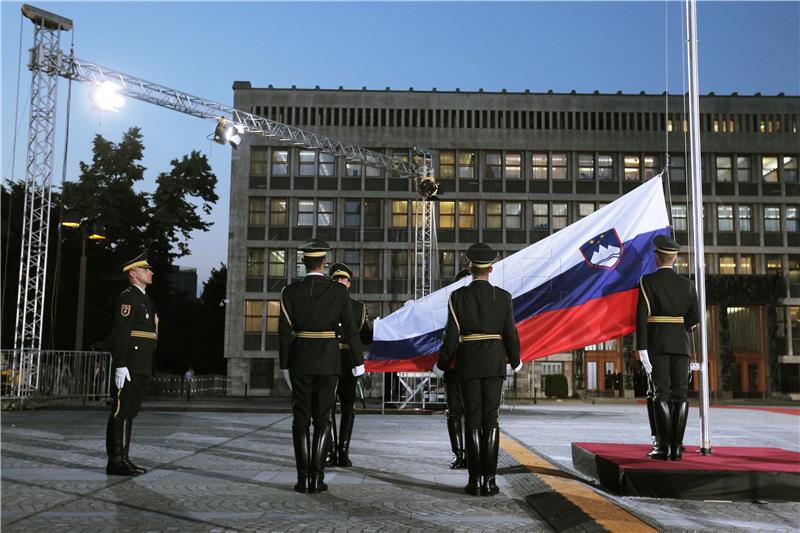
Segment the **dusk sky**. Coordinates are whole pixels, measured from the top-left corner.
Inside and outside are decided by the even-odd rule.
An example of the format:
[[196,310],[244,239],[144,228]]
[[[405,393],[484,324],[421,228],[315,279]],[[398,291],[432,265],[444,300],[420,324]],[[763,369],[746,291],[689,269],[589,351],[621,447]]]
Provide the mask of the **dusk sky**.
[[[233,80],[249,80],[254,86],[344,88],[443,90],[530,91],[656,93],[685,91],[682,2],[654,2],[473,3],[299,2],[288,3],[32,2],[36,6],[74,20],[74,31],[62,35],[62,48],[67,51],[74,38],[75,56],[160,84],[230,105]],[[800,95],[800,2],[699,2],[698,13],[700,92]],[[116,142],[130,126],[142,127],[147,173],[142,190],[153,190],[157,173],[168,170],[170,160],[197,149],[207,154],[219,181],[219,201],[212,213],[213,229],[191,240],[192,253],[178,263],[197,268],[200,284],[212,268],[226,261],[230,149],[207,140],[215,124],[130,99],[119,114],[101,114],[90,107],[86,84],[73,83],[67,179],[78,179],[78,162],[91,160],[91,141],[96,133]],[[2,178],[24,178],[31,76],[25,66],[32,41],[32,24],[20,15],[21,2],[2,2]],[[61,186],[68,82],[61,80],[59,88],[55,185]],[[18,117],[14,126],[21,32],[22,53]],[[16,158],[11,156],[16,133]]]

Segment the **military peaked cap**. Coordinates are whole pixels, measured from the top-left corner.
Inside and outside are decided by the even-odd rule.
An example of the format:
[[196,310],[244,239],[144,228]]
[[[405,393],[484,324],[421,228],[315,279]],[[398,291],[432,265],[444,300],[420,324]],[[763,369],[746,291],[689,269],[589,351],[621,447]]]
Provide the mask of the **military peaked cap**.
[[497,253],[484,243],[475,243],[467,249],[466,256],[467,258],[473,266],[480,268],[485,268],[491,266],[494,262],[497,256]]
[[124,263],[122,268],[122,272],[126,272],[132,269],[137,268],[143,268],[150,269],[151,267],[147,260],[146,253],[142,253],[131,260]]
[[352,280],[353,274],[352,270],[348,266],[343,263],[334,263],[330,268],[330,277],[335,280],[337,278],[341,277],[345,277]]
[[325,256],[330,247],[328,243],[322,240],[315,239],[305,243],[300,249],[303,253],[304,257],[321,257]]
[[460,270],[455,276],[452,281],[452,283],[454,283],[470,275],[469,269],[465,268],[465,269]]
[[656,253],[664,255],[676,255],[680,250],[680,244],[674,240],[664,235],[658,235],[653,239],[653,243]]

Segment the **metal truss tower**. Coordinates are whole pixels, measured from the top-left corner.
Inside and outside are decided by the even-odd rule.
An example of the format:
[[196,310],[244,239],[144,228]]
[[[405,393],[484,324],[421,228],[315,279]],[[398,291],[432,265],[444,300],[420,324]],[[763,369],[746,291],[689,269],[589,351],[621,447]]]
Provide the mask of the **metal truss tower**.
[[436,242],[435,215],[434,210],[437,197],[438,187],[435,182],[432,171],[432,152],[426,149],[414,147],[416,157],[421,163],[421,169],[414,186],[420,197],[413,202],[413,208],[415,220],[415,249],[414,272],[414,298],[418,299],[424,297],[432,291],[435,268],[436,260]]

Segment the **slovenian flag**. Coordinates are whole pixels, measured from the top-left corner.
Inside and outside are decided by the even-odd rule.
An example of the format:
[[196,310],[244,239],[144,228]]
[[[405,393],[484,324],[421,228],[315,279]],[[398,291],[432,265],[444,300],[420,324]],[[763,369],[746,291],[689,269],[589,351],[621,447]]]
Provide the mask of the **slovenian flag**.
[[[671,234],[660,174],[617,200],[546,238],[519,251],[496,263],[490,277],[490,282],[512,293],[515,318],[520,337],[522,361],[527,361],[620,337],[634,331],[639,278],[656,269],[652,240],[658,234]],[[453,290],[472,282],[469,276],[417,300],[411,301],[385,318],[375,321],[373,342],[366,363],[366,371],[429,371],[435,363],[447,317],[448,296]]]

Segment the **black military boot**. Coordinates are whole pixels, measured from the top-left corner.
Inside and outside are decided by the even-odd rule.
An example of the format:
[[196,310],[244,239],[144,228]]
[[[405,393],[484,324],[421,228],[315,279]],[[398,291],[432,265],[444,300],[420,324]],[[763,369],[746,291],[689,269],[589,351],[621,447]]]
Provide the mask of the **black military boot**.
[[447,427],[451,445],[451,449],[453,454],[453,458],[450,463],[450,469],[463,469],[466,465],[464,446],[464,442],[462,422],[460,417],[450,416],[448,414],[447,421]]
[[146,473],[147,470],[132,463],[129,457],[129,453],[132,429],[132,418],[125,418],[123,428],[124,437],[123,444],[124,442],[123,451],[123,461],[129,469],[136,473],[133,475],[140,475]]
[[341,467],[351,467],[352,463],[349,458],[349,447],[354,421],[354,409],[345,409],[343,406],[341,414],[341,423],[339,432],[338,459],[337,464]]
[[496,426],[490,429],[484,428],[482,437],[481,460],[481,464],[483,479],[480,491],[481,495],[486,496],[492,496],[499,493],[499,488],[496,483],[496,475],[499,447],[499,428]]
[[320,493],[328,490],[328,486],[324,482],[324,472],[326,456],[332,441],[329,422],[314,427],[314,435],[312,445],[311,465],[309,474],[308,489],[308,493]]
[[684,450],[683,445],[683,439],[688,416],[688,411],[689,407],[687,401],[679,402],[672,402],[672,422],[673,426],[672,441],[670,459],[674,461],[680,461]]
[[110,416],[107,424],[106,443],[108,461],[106,471],[107,475],[132,476],[137,474],[125,464],[123,458],[123,441],[124,419],[120,417],[116,417]]
[[482,433],[482,429],[468,429],[466,433],[466,458],[468,471],[469,475],[467,484],[464,488],[465,492],[472,495],[478,495],[480,491],[481,471],[481,463]]
[[292,426],[292,433],[297,473],[297,482],[294,486],[294,490],[301,493],[308,492],[308,483],[310,464],[309,449],[310,445],[309,440],[309,429]]
[[659,441],[657,449],[649,455],[650,458],[660,460],[668,460],[670,456],[670,445],[672,441],[672,418],[669,403],[665,401],[654,401],[654,412],[656,425]]
[[648,391],[646,401],[648,418],[651,432],[652,448],[648,455],[649,456],[657,451],[659,442],[657,430],[655,421],[654,406],[654,401],[652,393]]
[[337,453],[336,437],[335,433],[336,423],[335,412],[333,409],[331,410],[330,439],[331,445],[326,456],[325,462],[326,466],[336,466],[338,462]]

